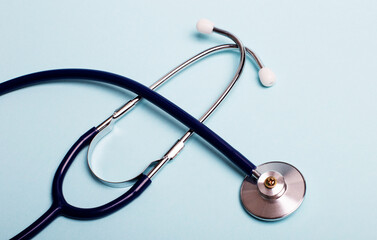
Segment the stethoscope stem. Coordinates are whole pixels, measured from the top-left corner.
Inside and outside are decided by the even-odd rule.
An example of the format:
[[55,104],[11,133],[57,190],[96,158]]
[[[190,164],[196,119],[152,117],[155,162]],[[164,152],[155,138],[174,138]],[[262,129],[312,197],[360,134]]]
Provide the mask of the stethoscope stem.
[[252,171],[252,175],[251,173],[252,177],[253,177],[257,180],[260,178],[261,174],[258,170],[257,172],[257,169],[253,169]]
[[21,232],[19,233],[15,236],[10,239],[13,240],[24,240],[33,238],[36,235],[40,232],[53,221],[59,216],[61,215],[61,209],[60,207],[53,204],[43,215],[36,220],[29,226]]

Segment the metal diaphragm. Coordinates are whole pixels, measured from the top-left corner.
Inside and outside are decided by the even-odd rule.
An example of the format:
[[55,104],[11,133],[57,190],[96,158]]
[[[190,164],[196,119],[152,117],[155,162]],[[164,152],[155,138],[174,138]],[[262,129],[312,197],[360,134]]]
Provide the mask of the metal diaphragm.
[[242,204],[247,212],[258,219],[268,221],[273,221],[283,219],[295,211],[301,204],[304,198],[306,190],[306,185],[304,177],[296,168],[289,164],[282,162],[269,162],[258,166],[256,170],[261,174],[258,180],[252,176],[247,176],[243,181],[240,192]]

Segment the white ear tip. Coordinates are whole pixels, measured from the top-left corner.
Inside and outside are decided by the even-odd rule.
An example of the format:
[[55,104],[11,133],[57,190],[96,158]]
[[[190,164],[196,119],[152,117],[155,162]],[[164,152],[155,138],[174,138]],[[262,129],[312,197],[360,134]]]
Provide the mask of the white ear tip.
[[214,25],[215,24],[207,19],[201,19],[197,22],[196,26],[197,30],[201,33],[205,34],[209,34],[213,32]]
[[272,86],[275,82],[276,81],[276,77],[274,73],[269,68],[265,67],[264,67],[260,69],[258,74],[259,74],[260,81],[263,86],[268,87]]

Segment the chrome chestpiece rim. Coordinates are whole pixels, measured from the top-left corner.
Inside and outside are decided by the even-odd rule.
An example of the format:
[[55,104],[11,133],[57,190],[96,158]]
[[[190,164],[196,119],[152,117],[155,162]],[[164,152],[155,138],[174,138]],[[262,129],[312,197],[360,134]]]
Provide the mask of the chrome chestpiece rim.
[[243,181],[240,192],[241,197],[241,201],[246,211],[258,219],[268,221],[273,221],[283,219],[295,211],[301,204],[304,198],[306,190],[306,185],[304,177],[296,168],[289,164],[282,162],[268,162],[257,167],[257,171],[261,174],[258,179],[252,176],[247,176]]

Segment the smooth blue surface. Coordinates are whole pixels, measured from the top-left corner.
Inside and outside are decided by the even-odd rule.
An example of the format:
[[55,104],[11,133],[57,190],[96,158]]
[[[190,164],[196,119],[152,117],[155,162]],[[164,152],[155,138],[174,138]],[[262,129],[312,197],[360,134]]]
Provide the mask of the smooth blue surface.
[[[195,22],[202,17],[210,18],[218,26],[234,33],[259,54],[266,65],[273,69],[278,77],[276,86],[264,90],[257,82],[254,66],[248,62],[242,77],[230,96],[208,121],[208,126],[257,164],[272,160],[287,161],[300,169],[306,178],[308,186],[307,196],[299,211],[287,219],[276,223],[266,223],[253,219],[243,210],[239,200],[239,189],[243,176],[228,165],[224,157],[210,148],[197,137],[191,139],[182,153],[157,176],[149,189],[136,201],[117,213],[99,220],[81,222],[60,217],[40,234],[36,239],[114,239],[127,237],[133,239],[191,239],[200,238],[235,239],[256,237],[266,239],[326,239],[353,238],[374,239],[377,235],[375,178],[377,165],[377,84],[375,77],[377,46],[377,3],[373,1],[223,1],[193,1],[182,3],[175,1],[126,2],[122,1],[67,1],[60,3],[49,1],[16,1],[0,3],[0,82],[31,72],[55,68],[80,67],[100,69],[124,75],[149,85],[180,62],[210,46],[230,41],[218,36],[202,37],[195,33]],[[98,85],[66,82],[33,87],[0,98],[0,183],[0,239],[12,237],[42,214],[51,205],[51,183],[56,167],[73,142],[91,126],[96,125],[133,95],[119,90]],[[131,176],[150,161],[161,157],[186,129],[150,104],[142,103],[118,124],[112,135],[99,146],[96,160],[103,175],[117,180]],[[200,116],[228,82],[237,64],[237,54],[228,53],[214,56],[182,74],[158,91],[195,116]],[[68,173],[64,188],[67,200],[82,207],[96,206],[121,194],[124,190],[106,188],[92,179],[85,164],[85,156],[81,154]]]

